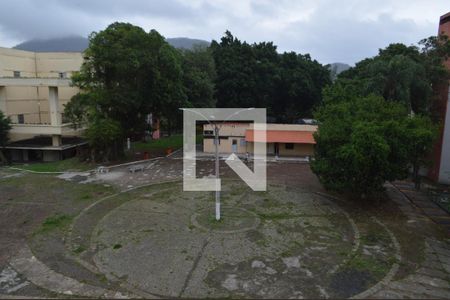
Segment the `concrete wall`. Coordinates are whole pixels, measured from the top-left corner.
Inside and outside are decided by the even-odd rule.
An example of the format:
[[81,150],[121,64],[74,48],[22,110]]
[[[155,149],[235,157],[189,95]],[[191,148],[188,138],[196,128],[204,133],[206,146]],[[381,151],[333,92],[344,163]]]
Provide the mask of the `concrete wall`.
[[14,77],[14,71],[20,71],[22,77],[36,77],[36,54],[33,52],[11,49],[7,48],[0,48],[0,77]]
[[[429,170],[428,176],[434,180],[446,184],[450,184],[450,83],[439,85],[433,87],[434,90],[439,96],[438,100],[433,102],[432,110],[435,115],[443,124],[442,130],[433,150],[432,157],[433,164]],[[447,15],[441,16],[438,32],[439,35],[444,34],[450,37],[450,13],[445,14]],[[444,64],[450,71],[450,58]]]
[[[14,71],[20,71],[20,78],[59,78],[62,72],[65,78],[70,78],[74,71],[78,71],[82,65],[83,59],[82,53],[58,53],[54,52],[42,53],[38,53],[6,48],[0,48],[0,77],[9,78],[14,76]],[[10,117],[13,123],[18,123],[19,119],[19,115],[23,115],[24,124],[51,124],[48,86],[19,86],[13,85],[0,87],[0,108],[6,115]],[[67,86],[60,86],[58,89],[58,100],[57,104],[58,118],[61,118],[61,114],[64,110],[64,106],[74,95],[78,93],[78,88]],[[14,133],[9,137],[13,141],[28,138],[32,136],[31,134],[18,134]]]
[[0,77],[14,77],[14,71],[20,71],[20,77],[31,77],[54,78],[58,78],[60,73],[66,73],[68,79],[74,71],[78,71],[83,61],[82,53],[74,52],[51,52],[37,53],[33,52],[0,47]]
[[[221,136],[237,136],[241,137],[245,136],[245,131],[250,128],[251,123],[228,123],[230,124],[225,124],[221,126],[219,134]],[[204,132],[206,131],[210,131],[214,132],[214,128],[213,126],[209,124],[205,124],[203,127]]]
[[450,85],[449,87],[446,109],[445,120],[442,136],[442,148],[440,160],[439,177],[439,183],[450,184]]
[[313,156],[314,154],[314,145],[310,144],[293,144],[293,149],[288,149],[286,148],[286,144],[280,142],[279,147],[279,156],[290,157],[309,156]]
[[48,162],[57,161],[61,159],[61,152],[59,151],[48,151],[44,150],[43,153],[43,160],[44,162]]
[[[313,132],[317,131],[318,126],[316,125],[295,124],[294,124],[266,124],[266,130],[286,131],[302,131]],[[253,124],[251,124],[250,128],[253,128]]]
[[[294,144],[294,148],[292,149],[286,149],[286,147],[284,143],[278,143],[279,155],[279,156],[286,157],[297,157],[310,156],[314,156],[314,145],[310,144]],[[267,143],[267,155],[271,156],[275,155],[275,144],[273,143]],[[247,146],[247,150],[245,150],[251,154],[253,153],[253,143],[248,141]]]
[[65,73],[66,78],[70,78],[73,72],[79,70],[83,62],[83,58],[82,53],[74,52],[47,52],[45,53],[36,53],[36,63],[37,77],[48,78],[57,78],[61,75],[58,73]]
[[[232,144],[233,140],[236,140],[237,144],[236,150],[235,153],[240,154],[246,153],[247,149],[245,139],[245,137],[230,137],[226,139],[220,139],[219,148],[219,153],[230,153],[235,152],[231,150],[233,149]],[[203,143],[203,151],[209,153],[214,153],[215,151],[214,138],[204,138]]]
[[[219,149],[219,153],[232,153],[232,146],[233,140],[236,140],[237,146],[236,145],[237,150],[235,153],[241,154],[246,152],[245,131],[250,128],[250,123],[228,123],[230,124],[225,124],[220,128],[219,135],[226,138],[220,138]],[[204,138],[203,143],[203,151],[209,153],[215,153],[214,134],[211,135],[205,135],[205,131],[211,131],[214,133],[214,126],[206,123],[203,127]]]

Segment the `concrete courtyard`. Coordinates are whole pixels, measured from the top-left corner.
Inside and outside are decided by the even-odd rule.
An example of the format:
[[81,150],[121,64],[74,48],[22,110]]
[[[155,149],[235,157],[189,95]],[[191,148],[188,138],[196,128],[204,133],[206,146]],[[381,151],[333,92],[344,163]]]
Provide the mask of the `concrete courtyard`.
[[[214,201],[212,192],[182,192],[182,161],[180,155],[147,161],[144,170],[133,173],[128,172],[128,166],[113,168],[106,174],[77,173],[46,175],[0,169],[0,294],[4,297],[49,297],[76,296],[85,297],[204,298],[208,297],[221,298],[450,298],[450,243],[448,230],[432,221],[423,210],[410,201],[402,187],[386,184],[386,201],[378,203],[351,202],[325,191],[305,163],[291,162],[268,163],[268,191],[254,193],[224,164],[220,165],[223,179],[222,205],[223,219],[219,222],[214,220]],[[205,158],[197,163],[197,176],[207,176],[213,173],[214,162]]]

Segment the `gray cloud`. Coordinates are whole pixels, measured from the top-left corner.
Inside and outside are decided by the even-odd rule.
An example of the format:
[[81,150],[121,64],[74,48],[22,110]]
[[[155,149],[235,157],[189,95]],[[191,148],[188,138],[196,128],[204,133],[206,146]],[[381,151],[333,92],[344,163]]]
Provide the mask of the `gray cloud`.
[[217,0],[213,1],[201,0],[184,1],[180,0],[127,0],[69,0],[65,1],[53,0],[16,0],[2,2],[0,13],[0,45],[9,47],[26,39],[56,37],[75,34],[87,36],[90,32],[101,30],[114,21],[126,21],[140,26],[147,30],[155,29],[165,36],[171,37],[182,36],[207,39],[220,39],[224,31],[228,29],[239,38],[249,42],[274,41],[281,51],[307,52],[320,61],[326,63],[338,61],[352,63],[377,53],[378,49],[384,47],[393,42],[414,43],[425,37],[436,34],[439,16],[448,11],[447,0],[426,1],[390,0],[371,1],[343,0],[339,1],[323,0],[314,1],[306,0],[281,0],[277,1],[263,0]]

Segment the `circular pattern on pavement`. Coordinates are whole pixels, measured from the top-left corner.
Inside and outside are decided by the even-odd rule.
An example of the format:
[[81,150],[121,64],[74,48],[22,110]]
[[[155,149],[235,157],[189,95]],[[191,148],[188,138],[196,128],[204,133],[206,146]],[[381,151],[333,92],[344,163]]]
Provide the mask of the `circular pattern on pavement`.
[[191,223],[197,227],[206,231],[216,231],[222,233],[234,233],[243,232],[256,229],[260,222],[259,217],[254,213],[242,208],[221,206],[221,219],[216,221],[215,210],[213,214],[210,208],[203,209],[193,214],[191,218]]
[[175,184],[169,189],[158,190],[158,186],[135,191],[130,200],[117,207],[100,219],[91,236],[91,249],[96,249],[93,260],[99,270],[107,276],[121,279],[137,289],[159,296],[176,297],[242,297],[261,298],[348,297],[362,292],[383,278],[393,264],[389,261],[390,253],[395,252],[391,238],[378,223],[365,219],[363,223],[357,222],[332,201],[322,196],[302,190],[279,185],[270,185],[267,192],[253,192],[239,181],[223,181],[222,203],[223,207],[223,220],[217,223],[214,219],[214,198],[211,192],[183,192],[181,184]]

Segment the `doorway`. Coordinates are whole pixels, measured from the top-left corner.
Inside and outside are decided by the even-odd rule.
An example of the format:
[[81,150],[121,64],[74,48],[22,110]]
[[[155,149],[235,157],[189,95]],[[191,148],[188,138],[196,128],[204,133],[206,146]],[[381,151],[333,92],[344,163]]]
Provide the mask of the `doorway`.
[[276,143],[275,142],[274,147],[275,156],[279,156],[279,145],[280,144]]
[[232,139],[232,151],[233,153],[237,153],[237,139]]

